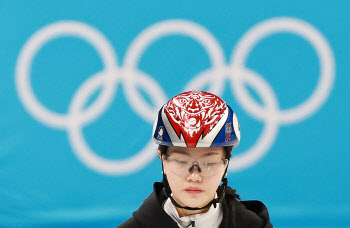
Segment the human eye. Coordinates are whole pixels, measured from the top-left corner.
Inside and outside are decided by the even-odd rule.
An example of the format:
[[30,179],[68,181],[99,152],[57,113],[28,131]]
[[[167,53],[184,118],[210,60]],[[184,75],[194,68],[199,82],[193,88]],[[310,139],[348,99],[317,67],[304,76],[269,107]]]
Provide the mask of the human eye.
[[180,165],[187,165],[189,162],[187,157],[182,155],[176,154],[172,156],[171,155],[171,159],[175,164]]
[[220,165],[220,161],[217,159],[207,159],[209,160],[205,160],[203,163],[204,166],[209,167],[207,168],[214,167]]
[[218,162],[209,162],[205,164],[209,167],[214,166],[218,164]]
[[174,161],[179,164],[182,165],[186,165],[188,162],[185,160],[181,160],[175,159]]
[[179,158],[174,158],[173,160],[178,163],[181,164],[187,164],[187,161],[183,159]]

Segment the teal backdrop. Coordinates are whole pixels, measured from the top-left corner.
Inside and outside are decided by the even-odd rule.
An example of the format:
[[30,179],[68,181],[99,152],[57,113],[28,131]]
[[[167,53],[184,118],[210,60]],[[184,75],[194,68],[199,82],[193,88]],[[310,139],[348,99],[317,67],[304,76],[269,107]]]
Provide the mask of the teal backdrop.
[[21,227],[115,227],[130,217],[152,191],[153,182],[161,180],[161,165],[156,156],[156,147],[151,140],[153,119],[163,103],[180,92],[187,90],[205,90],[221,96],[236,112],[241,128],[241,144],[235,149],[228,175],[229,185],[237,190],[243,200],[258,199],[268,206],[273,226],[283,228],[311,228],[350,227],[350,154],[348,149],[350,124],[349,117],[350,66],[349,62],[350,18],[348,1],[279,1],[275,0],[259,1],[81,1],[11,1],[1,0],[0,6],[0,228]]

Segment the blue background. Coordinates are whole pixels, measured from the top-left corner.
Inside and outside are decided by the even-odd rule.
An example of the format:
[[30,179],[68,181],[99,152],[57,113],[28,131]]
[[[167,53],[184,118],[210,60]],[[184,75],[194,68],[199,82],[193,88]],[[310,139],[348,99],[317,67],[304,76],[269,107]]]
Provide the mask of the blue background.
[[[223,49],[228,63],[233,49],[243,34],[258,23],[276,17],[287,16],[303,20],[320,31],[331,47],[335,61],[335,80],[329,97],[316,112],[304,120],[288,125],[281,125],[273,144],[264,157],[253,165],[242,170],[229,173],[229,184],[236,189],[243,199],[259,199],[269,208],[272,223],[277,227],[350,227],[350,199],[348,133],[350,127],[348,114],[350,107],[348,98],[350,65],[348,61],[350,36],[349,25],[349,1],[209,1],[63,1],[0,1],[0,10],[0,227],[114,227],[130,217],[152,190],[153,181],[161,181],[161,166],[156,158],[143,168],[128,175],[107,175],[89,168],[75,156],[66,131],[45,125],[30,115],[19,98],[15,82],[15,71],[18,57],[27,40],[37,31],[45,26],[58,21],[71,20],[85,23],[99,30],[111,43],[118,58],[118,65],[122,66],[125,53],[131,43],[141,31],[154,24],[169,19],[183,19],[199,24],[211,32]],[[316,52],[304,39],[290,33],[279,33],[263,39],[250,53],[246,66],[264,77],[276,94],[281,109],[293,108],[311,95],[317,83],[320,67]],[[67,113],[73,95],[86,79],[104,69],[99,55],[87,42],[75,37],[60,37],[45,44],[35,56],[30,73],[32,87],[36,96],[44,106],[58,113]],[[100,117],[83,128],[84,137],[93,151],[107,159],[123,159],[135,154],[149,142],[153,125],[139,116],[130,105],[125,96],[125,86],[117,84],[118,88],[111,105]],[[138,68],[156,80],[165,93],[168,99],[181,92],[191,79],[211,65],[208,55],[198,43],[187,37],[174,35],[161,38],[148,47],[139,61]],[[259,137],[264,124],[247,113],[232,95],[228,81],[222,96],[237,114],[241,126],[242,142],[235,152],[239,154],[252,146]],[[147,93],[140,86],[139,91],[150,105],[155,105]],[[259,95],[250,88],[251,94],[260,103]]]

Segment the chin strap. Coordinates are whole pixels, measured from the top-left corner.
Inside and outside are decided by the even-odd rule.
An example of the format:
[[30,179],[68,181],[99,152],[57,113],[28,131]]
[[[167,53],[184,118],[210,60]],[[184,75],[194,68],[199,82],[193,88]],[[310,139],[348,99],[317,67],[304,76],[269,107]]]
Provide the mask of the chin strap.
[[[223,199],[225,198],[225,194],[228,181],[227,180],[226,176],[227,168],[226,169],[222,179],[223,184],[217,189],[218,198],[215,198],[212,200],[206,205],[200,208],[194,207],[183,206],[176,202],[171,195],[171,190],[166,176],[163,170],[163,178],[164,186],[163,191],[166,197],[170,198],[171,201],[176,207],[181,208],[188,210],[199,210],[210,207],[213,203],[214,208],[216,208],[217,204],[218,203],[222,203]],[[163,167],[163,163],[162,166],[162,168],[164,171]]]

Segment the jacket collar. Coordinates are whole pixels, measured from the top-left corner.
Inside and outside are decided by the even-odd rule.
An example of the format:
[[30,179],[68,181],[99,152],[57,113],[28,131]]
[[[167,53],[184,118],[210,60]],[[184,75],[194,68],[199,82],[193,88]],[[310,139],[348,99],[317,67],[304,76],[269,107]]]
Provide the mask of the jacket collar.
[[163,187],[164,187],[163,183],[155,182],[154,185],[154,190],[149,197],[148,197],[137,211],[133,213],[133,216],[138,223],[143,225],[141,226],[147,228],[161,227],[178,228],[177,223],[169,216],[166,213],[163,209],[162,204],[166,199],[165,195],[162,191]]

